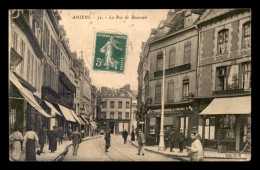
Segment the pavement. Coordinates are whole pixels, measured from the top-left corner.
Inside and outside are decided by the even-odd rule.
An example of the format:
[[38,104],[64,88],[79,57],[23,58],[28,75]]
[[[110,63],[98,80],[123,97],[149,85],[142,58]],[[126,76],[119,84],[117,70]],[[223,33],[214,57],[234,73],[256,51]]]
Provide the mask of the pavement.
[[[57,150],[53,153],[50,152],[50,150],[48,150],[49,145],[47,144],[45,144],[43,151],[45,153],[41,153],[41,155],[37,155],[36,153],[36,160],[39,161],[59,161],[66,155],[66,151],[72,146],[72,141],[67,140],[63,140],[63,143],[61,145],[57,144]],[[82,139],[82,141],[84,141],[101,137],[101,135],[96,135],[98,136],[89,137],[89,136]]]
[[[242,154],[231,152],[222,153],[218,153],[217,150],[207,149],[205,147],[204,152],[204,160],[207,161],[224,161],[250,161],[251,159],[251,153],[246,153]],[[188,153],[187,152],[185,148],[182,153],[179,153],[179,148],[173,148],[173,152],[170,152],[170,149],[168,148],[164,151],[159,151],[158,149],[158,145],[153,145],[155,146],[145,146],[145,150],[148,151],[159,154],[174,158],[183,161],[189,161],[189,159],[187,156]],[[137,141],[130,141],[129,139],[129,142],[133,145],[137,147],[138,145]]]

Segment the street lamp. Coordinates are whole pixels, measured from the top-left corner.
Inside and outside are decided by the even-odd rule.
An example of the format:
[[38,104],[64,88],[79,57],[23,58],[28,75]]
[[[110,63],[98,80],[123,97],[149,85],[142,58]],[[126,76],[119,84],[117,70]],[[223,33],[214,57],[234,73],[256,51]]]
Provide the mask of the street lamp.
[[161,121],[160,134],[160,138],[158,150],[160,151],[164,151],[165,150],[164,135],[164,92],[165,76],[165,50],[164,48],[163,57],[163,76],[162,85],[161,100]]

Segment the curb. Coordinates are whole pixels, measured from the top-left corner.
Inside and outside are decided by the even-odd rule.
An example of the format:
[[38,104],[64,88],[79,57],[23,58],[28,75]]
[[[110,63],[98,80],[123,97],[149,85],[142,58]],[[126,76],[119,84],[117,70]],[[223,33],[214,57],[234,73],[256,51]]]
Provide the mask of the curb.
[[[70,144],[66,146],[63,152],[56,157],[53,161],[56,162],[62,161],[67,154],[69,149],[72,145],[73,144]],[[87,141],[88,140],[97,138],[102,137],[101,134],[100,136],[96,136],[91,138],[83,139],[81,140],[83,141]]]
[[[145,148],[145,150],[150,152],[162,155],[176,159],[183,161],[189,161],[189,158],[186,156],[180,156],[168,154],[154,151],[155,150],[152,150]],[[243,160],[247,160],[247,158],[241,157],[212,157],[204,156],[205,159],[236,159]],[[138,147],[137,145],[130,141],[130,143],[136,147]]]

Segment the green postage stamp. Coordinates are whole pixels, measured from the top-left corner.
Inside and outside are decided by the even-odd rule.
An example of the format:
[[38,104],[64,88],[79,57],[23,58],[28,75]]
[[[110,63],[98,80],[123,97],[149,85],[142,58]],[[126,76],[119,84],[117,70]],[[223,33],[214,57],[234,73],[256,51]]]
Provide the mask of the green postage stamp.
[[93,70],[106,71],[120,73],[124,73],[125,67],[126,55],[127,39],[127,35],[108,33],[102,33],[98,32],[100,33],[96,33],[95,53],[94,57]]

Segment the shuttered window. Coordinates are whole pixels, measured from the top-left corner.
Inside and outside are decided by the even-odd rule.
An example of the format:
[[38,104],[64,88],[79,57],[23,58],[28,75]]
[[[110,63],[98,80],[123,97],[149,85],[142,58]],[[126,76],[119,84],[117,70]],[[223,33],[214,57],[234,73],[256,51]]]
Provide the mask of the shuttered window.
[[185,45],[184,50],[184,64],[186,64],[190,63],[191,57],[191,44],[187,44],[189,45]]
[[155,88],[155,103],[161,103],[161,85],[156,85]]
[[169,82],[168,85],[168,93],[167,97],[168,101],[173,101],[174,97],[173,98],[174,94],[174,82]]

